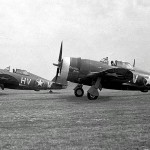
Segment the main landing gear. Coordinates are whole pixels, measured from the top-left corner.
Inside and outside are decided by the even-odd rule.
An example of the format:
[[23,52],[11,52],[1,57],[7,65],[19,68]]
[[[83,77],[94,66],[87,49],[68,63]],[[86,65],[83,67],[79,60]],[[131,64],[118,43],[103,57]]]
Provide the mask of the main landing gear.
[[91,94],[88,92],[87,91],[87,96],[89,100],[95,100],[99,97],[97,96],[95,96]]
[[[82,97],[84,95],[84,91],[82,87],[84,86],[80,84],[78,85],[74,88],[74,93],[76,97]],[[98,97],[96,93],[96,97],[95,95],[94,97],[95,93],[94,94],[93,96],[91,93],[87,92],[87,96],[89,100],[96,100]]]
[[[97,78],[97,79],[89,89],[87,92],[87,96],[89,100],[96,100],[98,97],[99,95],[98,88],[101,92],[102,89],[101,78]],[[78,84],[74,89],[74,93],[76,97],[82,97],[84,95],[84,91],[82,87],[84,86],[82,84]]]
[[87,96],[89,100],[96,100],[98,97],[99,95],[98,88],[101,92],[102,89],[101,78],[97,78],[96,82],[94,83],[93,84],[87,92]]
[[76,97],[82,97],[84,95],[84,91],[82,87],[84,86],[80,84],[78,84],[74,89],[74,93]]

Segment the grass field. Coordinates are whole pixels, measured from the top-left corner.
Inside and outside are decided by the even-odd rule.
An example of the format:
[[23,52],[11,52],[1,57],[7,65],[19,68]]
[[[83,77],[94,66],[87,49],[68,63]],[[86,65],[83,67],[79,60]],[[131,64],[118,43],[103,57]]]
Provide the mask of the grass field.
[[54,92],[53,94],[49,94],[48,91],[42,91],[38,92],[32,91],[26,91],[6,90],[0,92],[0,150],[48,150],[50,149],[67,150],[71,149],[76,150],[98,150],[96,149],[105,150],[146,150],[150,149],[150,93],[104,90],[100,92],[100,96],[98,100],[90,101],[87,99],[86,95],[81,98],[76,98],[73,93],[73,89],[69,89]]

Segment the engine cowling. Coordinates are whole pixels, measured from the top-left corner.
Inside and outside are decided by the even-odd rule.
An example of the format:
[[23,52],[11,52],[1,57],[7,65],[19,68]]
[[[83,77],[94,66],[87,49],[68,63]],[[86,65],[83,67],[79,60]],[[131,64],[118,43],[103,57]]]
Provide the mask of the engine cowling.
[[68,81],[77,82],[78,83],[79,76],[80,72],[81,62],[81,58],[75,58],[71,57],[70,60],[70,64],[68,76]]
[[70,57],[64,57],[64,59],[62,61],[62,65],[61,72],[59,77],[59,81],[58,82],[64,85],[68,84],[67,83],[67,80],[69,72],[70,64]]
[[78,82],[78,79],[80,71],[81,62],[81,58],[65,57],[64,57],[62,61],[62,66],[60,75],[57,82],[61,82],[60,83],[65,85],[67,82],[67,81]]
[[75,58],[71,57],[70,60],[70,67],[77,70],[80,70],[81,64],[81,58]]

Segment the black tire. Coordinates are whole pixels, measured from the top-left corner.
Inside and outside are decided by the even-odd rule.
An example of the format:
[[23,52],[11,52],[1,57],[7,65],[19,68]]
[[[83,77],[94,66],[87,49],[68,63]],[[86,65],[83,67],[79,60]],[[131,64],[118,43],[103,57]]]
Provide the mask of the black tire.
[[89,93],[87,93],[87,96],[89,100],[95,100],[99,97],[98,96],[94,96]]
[[78,89],[74,90],[74,93],[76,97],[82,97],[84,94],[84,90],[81,88],[76,88]]

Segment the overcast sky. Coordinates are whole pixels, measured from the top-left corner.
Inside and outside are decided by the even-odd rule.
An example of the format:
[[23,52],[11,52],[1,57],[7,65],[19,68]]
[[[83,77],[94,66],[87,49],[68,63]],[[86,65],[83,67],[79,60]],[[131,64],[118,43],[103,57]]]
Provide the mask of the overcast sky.
[[150,70],[150,0],[0,0],[0,69],[9,66],[16,68],[24,69],[48,79],[52,79],[55,74],[57,68],[52,65],[53,62],[57,62],[61,42],[63,39],[63,56],[79,57],[97,60],[99,60],[104,57],[108,56],[110,60],[119,60],[128,61],[132,64],[135,57],[136,61],[136,65],[144,69]]

